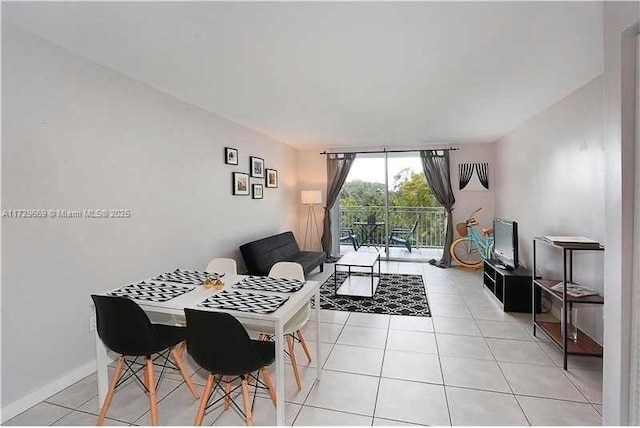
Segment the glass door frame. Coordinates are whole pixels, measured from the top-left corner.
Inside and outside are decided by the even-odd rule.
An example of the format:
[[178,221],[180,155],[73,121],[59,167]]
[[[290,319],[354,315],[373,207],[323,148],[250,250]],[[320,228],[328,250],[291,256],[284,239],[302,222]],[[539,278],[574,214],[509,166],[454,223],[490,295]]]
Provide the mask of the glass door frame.
[[[384,186],[385,190],[384,197],[384,208],[385,212],[384,219],[384,245],[381,247],[384,248],[384,254],[381,254],[380,259],[386,261],[404,261],[422,263],[426,262],[427,258],[409,258],[397,257],[391,258],[389,244],[390,223],[389,190],[389,152],[375,154],[358,154],[353,162],[363,158],[375,159],[378,158],[384,160]],[[340,254],[340,235],[339,230],[341,226],[340,221],[340,195],[331,210],[331,217],[338,220],[332,222],[332,238],[333,246],[332,250],[334,254]],[[419,156],[419,150],[407,152],[408,155]]]

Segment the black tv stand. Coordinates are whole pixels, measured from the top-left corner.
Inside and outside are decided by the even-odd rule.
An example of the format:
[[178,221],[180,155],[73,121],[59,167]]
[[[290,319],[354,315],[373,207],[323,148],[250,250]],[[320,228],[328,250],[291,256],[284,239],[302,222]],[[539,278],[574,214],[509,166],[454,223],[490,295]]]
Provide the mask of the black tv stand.
[[[526,312],[531,313],[532,307],[532,276],[530,271],[524,268],[511,269],[497,260],[485,260],[483,264],[483,284],[495,297],[506,312]],[[539,308],[540,293],[538,289],[536,295],[537,303],[536,307]]]
[[511,271],[514,270],[513,267],[506,265],[500,261],[498,260],[490,260],[490,263],[494,266],[503,270]]

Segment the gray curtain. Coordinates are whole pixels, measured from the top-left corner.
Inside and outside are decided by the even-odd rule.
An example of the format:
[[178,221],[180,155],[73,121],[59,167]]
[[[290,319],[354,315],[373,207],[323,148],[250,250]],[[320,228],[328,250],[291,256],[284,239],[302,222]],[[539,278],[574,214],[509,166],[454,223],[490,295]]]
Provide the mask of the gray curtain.
[[330,210],[335,203],[339,195],[341,189],[345,181],[356,156],[356,153],[348,153],[344,154],[331,154],[327,155],[327,182],[326,203],[324,215],[322,241],[323,250],[329,255],[331,254],[332,243]]
[[452,212],[455,202],[455,198],[452,190],[450,176],[450,166],[449,151],[423,150],[420,154],[425,175],[432,192],[439,203],[444,207],[446,214],[446,221],[447,227],[446,231],[443,254],[440,260],[431,259],[430,263],[443,268],[448,268],[451,264],[451,257],[449,249],[453,241],[453,235]]

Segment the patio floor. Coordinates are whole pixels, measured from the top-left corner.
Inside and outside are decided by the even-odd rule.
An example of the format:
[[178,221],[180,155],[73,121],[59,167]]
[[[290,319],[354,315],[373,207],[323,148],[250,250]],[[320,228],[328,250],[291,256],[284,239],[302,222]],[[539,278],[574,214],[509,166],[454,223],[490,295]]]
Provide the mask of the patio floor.
[[[390,260],[416,261],[420,261],[422,262],[427,261],[433,258],[438,259],[442,256],[443,248],[412,248],[411,253],[404,247],[390,247]],[[382,258],[386,257],[384,247],[362,246],[357,250],[361,252],[371,252],[376,251],[380,252]],[[340,250],[341,256],[354,251],[353,245],[340,245]]]

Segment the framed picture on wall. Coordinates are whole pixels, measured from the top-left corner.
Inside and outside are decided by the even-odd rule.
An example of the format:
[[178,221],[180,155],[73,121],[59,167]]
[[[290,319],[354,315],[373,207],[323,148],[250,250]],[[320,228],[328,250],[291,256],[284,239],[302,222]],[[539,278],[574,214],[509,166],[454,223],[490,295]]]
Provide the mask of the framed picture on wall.
[[278,171],[274,169],[266,169],[266,187],[269,188],[277,188],[278,186]]
[[262,178],[266,177],[265,176],[264,165],[264,161],[262,158],[251,156],[250,159],[250,171],[251,177]]
[[250,195],[249,174],[238,172],[233,172],[232,176],[233,186],[233,195]]
[[459,191],[489,191],[488,162],[481,162],[479,163],[462,163],[458,164],[459,186]]
[[225,164],[236,165],[238,165],[238,150],[233,148],[227,147],[225,147]]
[[263,185],[261,184],[252,184],[252,190],[253,190],[252,194],[252,198],[255,199],[263,199]]

